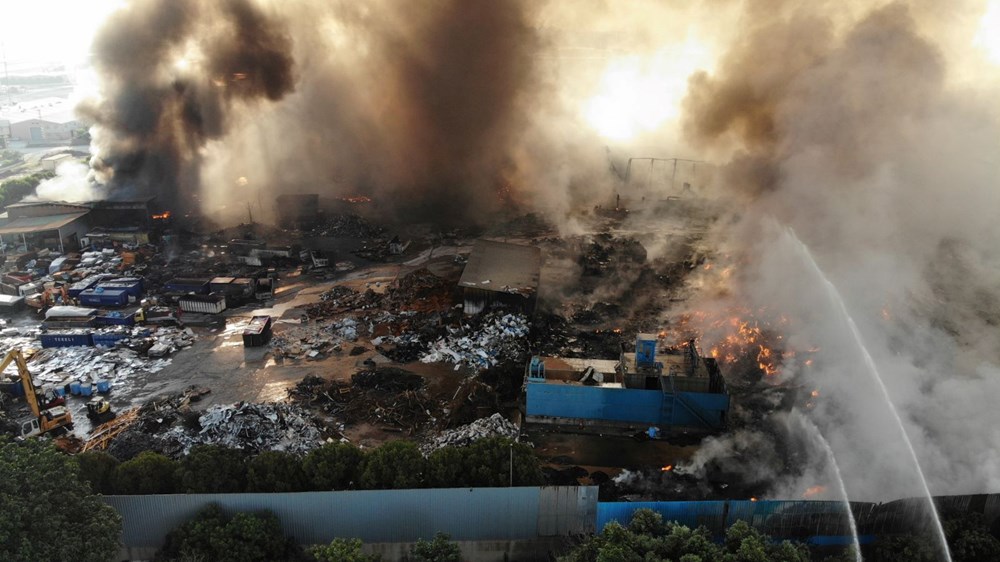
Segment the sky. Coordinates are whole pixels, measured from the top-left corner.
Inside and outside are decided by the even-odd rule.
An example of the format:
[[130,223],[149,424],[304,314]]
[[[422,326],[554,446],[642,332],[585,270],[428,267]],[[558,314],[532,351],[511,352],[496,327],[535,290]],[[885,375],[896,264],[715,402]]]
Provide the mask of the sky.
[[93,36],[108,14],[124,4],[124,0],[0,0],[0,37],[9,63],[26,62],[37,63],[63,62],[73,64],[86,60]]

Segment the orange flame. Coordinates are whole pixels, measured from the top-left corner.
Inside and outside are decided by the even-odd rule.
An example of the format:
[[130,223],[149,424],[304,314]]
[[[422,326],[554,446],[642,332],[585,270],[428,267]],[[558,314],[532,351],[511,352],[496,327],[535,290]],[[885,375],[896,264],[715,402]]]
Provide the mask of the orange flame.
[[816,486],[812,486],[806,489],[806,491],[802,495],[803,498],[808,498],[822,493],[826,490],[825,486],[818,485]]
[[165,220],[170,218],[171,216],[171,212],[169,211],[164,211],[163,213],[157,214],[153,214],[151,218],[154,220]]
[[753,502],[755,502],[759,500],[757,499],[759,498],[751,496],[753,497],[750,497],[750,501]]
[[662,473],[663,472],[668,472],[673,470],[673,465],[666,465],[661,468]]

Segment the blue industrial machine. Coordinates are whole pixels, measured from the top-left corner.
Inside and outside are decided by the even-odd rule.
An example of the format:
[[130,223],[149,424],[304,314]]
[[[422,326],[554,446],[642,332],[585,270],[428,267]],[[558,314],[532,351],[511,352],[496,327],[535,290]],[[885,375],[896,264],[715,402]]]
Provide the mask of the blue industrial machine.
[[526,366],[525,381],[525,408],[528,421],[534,423],[565,424],[580,428],[591,427],[600,432],[610,428],[619,428],[626,431],[641,431],[656,440],[676,427],[714,431],[726,427],[730,401],[725,382],[714,359],[700,357],[693,342],[666,351],[657,357],[658,336],[654,334],[637,334],[635,356],[620,355],[619,361],[532,357]]

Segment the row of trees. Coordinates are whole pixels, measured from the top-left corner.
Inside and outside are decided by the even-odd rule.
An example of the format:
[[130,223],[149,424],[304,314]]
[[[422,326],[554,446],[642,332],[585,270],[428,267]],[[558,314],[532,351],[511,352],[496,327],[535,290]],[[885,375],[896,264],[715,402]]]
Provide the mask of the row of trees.
[[448,447],[437,450],[426,458],[412,442],[396,441],[365,451],[346,443],[326,444],[303,456],[277,451],[266,451],[250,457],[244,451],[211,445],[197,445],[179,461],[148,450],[123,463],[103,452],[88,452],[76,456],[82,476],[96,492],[107,494],[131,494],[289,492],[322,490],[435,488],[440,487],[484,487],[541,485],[543,478],[539,463],[529,447],[503,438],[482,439],[466,447]]
[[6,208],[10,204],[16,203],[28,195],[33,193],[37,187],[43,180],[52,178],[55,174],[50,171],[45,171],[25,176],[7,180],[0,184],[0,209]]
[[[294,541],[283,534],[279,519],[271,512],[251,513],[240,513],[230,516],[214,504],[205,508],[192,519],[173,530],[156,556],[157,562],[208,560],[219,562],[265,562],[286,561],[319,562],[379,562],[380,556],[364,554],[362,540],[338,538],[327,544],[314,546],[306,550],[301,549]],[[431,540],[420,539],[411,548],[407,559],[412,562],[459,562],[462,556],[458,546],[447,534],[439,533]]]

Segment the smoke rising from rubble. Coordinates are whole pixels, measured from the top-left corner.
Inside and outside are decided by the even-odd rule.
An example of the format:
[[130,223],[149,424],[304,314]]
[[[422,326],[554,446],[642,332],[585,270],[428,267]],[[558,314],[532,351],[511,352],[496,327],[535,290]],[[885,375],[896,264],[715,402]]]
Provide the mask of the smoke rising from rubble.
[[[737,267],[732,293],[722,300],[787,316],[786,344],[792,351],[818,347],[812,366],[792,362],[783,377],[819,391],[811,415],[834,449],[852,499],[884,499],[921,494],[900,435],[841,316],[788,234],[773,222],[790,225],[809,247],[823,271],[841,292],[890,391],[934,494],[981,493],[1000,486],[998,414],[987,399],[1000,389],[1000,342],[994,334],[1000,308],[999,228],[993,217],[998,201],[995,155],[1000,149],[1000,123],[987,89],[995,88],[997,67],[978,66],[982,81],[967,81],[968,68],[977,64],[969,34],[955,30],[966,20],[941,17],[940,8],[924,2],[898,2],[871,9],[777,2],[765,9],[748,3],[743,29],[712,73],[694,75],[685,104],[685,132],[692,143],[725,163],[721,181],[735,201],[749,201],[735,229],[721,234],[728,249],[746,260]],[[775,496],[816,483],[811,473],[797,483],[776,485]],[[981,4],[965,8],[981,13]]]

